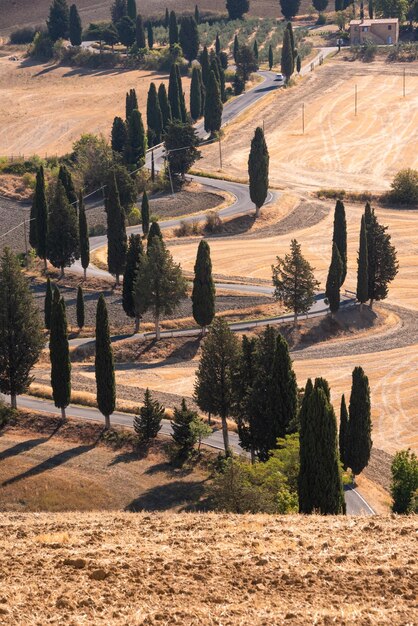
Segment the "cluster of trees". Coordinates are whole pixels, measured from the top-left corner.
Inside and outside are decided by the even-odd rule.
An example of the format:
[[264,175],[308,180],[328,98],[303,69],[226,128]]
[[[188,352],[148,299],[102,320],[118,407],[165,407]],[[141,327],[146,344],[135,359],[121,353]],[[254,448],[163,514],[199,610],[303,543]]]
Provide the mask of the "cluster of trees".
[[287,82],[290,79],[296,68],[297,71],[300,72],[301,64],[301,59],[295,46],[295,42],[293,30],[291,22],[289,21],[286,26],[283,37],[283,42],[281,54],[281,70]]
[[49,16],[47,22],[47,28],[49,37],[52,42],[62,39],[70,39],[71,44],[75,46],[80,46],[82,41],[82,25],[77,6],[73,3],[69,8],[66,0],[53,0],[49,10]]
[[125,121],[120,117],[115,117],[113,123],[111,134],[111,146],[113,151],[129,169],[136,170],[144,165],[147,147],[147,137],[145,133],[141,112],[139,111],[137,95],[133,88],[126,94],[125,113]]

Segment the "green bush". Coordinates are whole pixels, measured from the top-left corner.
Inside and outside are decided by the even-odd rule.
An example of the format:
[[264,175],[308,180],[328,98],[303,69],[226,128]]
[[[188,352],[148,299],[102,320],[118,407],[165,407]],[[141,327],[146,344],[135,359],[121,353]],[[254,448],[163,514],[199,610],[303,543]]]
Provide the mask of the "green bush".
[[393,500],[392,511],[401,514],[410,513],[416,511],[417,502],[416,493],[418,489],[418,460],[415,454],[409,449],[396,453],[391,467],[392,476],[391,493]]
[[43,28],[39,27],[24,27],[14,30],[10,35],[10,43],[14,45],[28,44],[32,43],[35,36],[37,32],[41,32]]
[[396,203],[410,205],[414,205],[418,204],[418,171],[410,168],[398,171],[391,185],[391,190],[388,195],[390,200]]
[[107,232],[107,227],[103,224],[96,224],[98,225],[91,226],[89,229],[89,235],[90,237],[97,236],[102,236],[106,234]]
[[141,215],[140,211],[137,207],[133,207],[130,211],[127,218],[128,224],[130,226],[132,226],[137,225],[141,223]]
[[40,59],[47,60],[51,59],[53,55],[53,42],[46,33],[42,32],[37,32],[34,38],[32,43],[29,47],[28,52],[29,56]]
[[316,23],[316,25],[325,25],[327,21],[326,18],[325,14],[321,13],[318,16]]

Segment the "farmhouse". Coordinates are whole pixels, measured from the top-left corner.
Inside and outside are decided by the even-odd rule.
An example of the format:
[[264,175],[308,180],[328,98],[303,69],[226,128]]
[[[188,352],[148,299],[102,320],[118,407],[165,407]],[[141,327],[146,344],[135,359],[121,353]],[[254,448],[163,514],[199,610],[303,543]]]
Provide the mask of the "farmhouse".
[[379,45],[389,45],[398,43],[399,35],[399,22],[398,18],[389,18],[385,19],[370,19],[354,20],[350,21],[350,44],[362,44],[368,41]]

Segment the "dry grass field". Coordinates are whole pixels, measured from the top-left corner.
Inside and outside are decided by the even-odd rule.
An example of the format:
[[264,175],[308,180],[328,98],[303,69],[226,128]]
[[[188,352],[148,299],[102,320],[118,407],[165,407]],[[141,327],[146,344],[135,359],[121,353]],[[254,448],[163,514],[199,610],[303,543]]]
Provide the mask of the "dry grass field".
[[[151,82],[168,84],[168,75],[147,71],[98,70],[98,71],[50,65],[43,65],[11,61],[7,58],[0,58],[0,107],[2,122],[0,130],[0,156],[15,155],[61,155],[70,151],[73,143],[84,133],[102,133],[107,139],[110,135],[113,118],[118,115],[124,117],[125,111],[125,93],[132,88],[136,89],[140,109],[146,121],[146,102],[148,89]],[[183,86],[187,102],[189,95],[189,78],[183,77]]]
[[3,582],[0,603],[0,623],[31,626],[45,623],[135,625],[179,624],[183,625],[228,626],[287,624],[294,626],[318,625],[405,626],[417,623],[417,557],[412,545],[418,524],[415,517],[350,518],[247,515],[114,513],[33,514],[0,514],[2,555],[0,573]]

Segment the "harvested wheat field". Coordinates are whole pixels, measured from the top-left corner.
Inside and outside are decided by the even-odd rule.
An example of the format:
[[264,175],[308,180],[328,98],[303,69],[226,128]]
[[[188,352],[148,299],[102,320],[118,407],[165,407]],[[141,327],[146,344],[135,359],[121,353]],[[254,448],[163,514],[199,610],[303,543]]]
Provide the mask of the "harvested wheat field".
[[318,517],[194,514],[69,513],[65,514],[4,514],[0,516],[2,557],[0,568],[3,585],[0,608],[0,622],[25,626],[50,623],[133,625],[163,624],[236,626],[281,624],[302,625],[313,624],[368,625],[411,625],[417,622],[417,558],[412,547],[417,526],[416,518],[377,517],[372,520]]
[[[114,116],[125,117],[125,93],[132,88],[136,89],[140,110],[146,121],[146,102],[148,89],[151,82],[168,84],[168,75],[147,71],[113,69],[109,70],[91,70],[51,65],[34,64],[29,61],[13,62],[6,58],[0,58],[0,107],[2,123],[0,130],[0,156],[15,155],[61,155],[70,151],[73,143],[84,133],[103,133],[104,137],[109,137]],[[190,80],[185,76],[182,81],[187,101]]]

